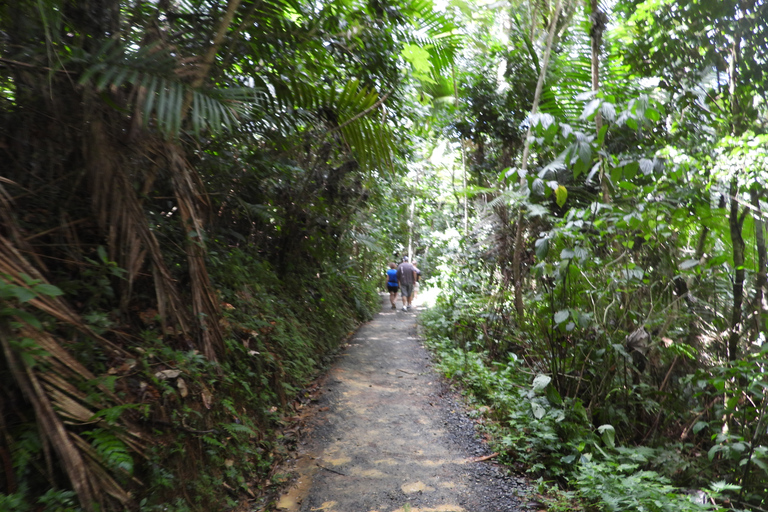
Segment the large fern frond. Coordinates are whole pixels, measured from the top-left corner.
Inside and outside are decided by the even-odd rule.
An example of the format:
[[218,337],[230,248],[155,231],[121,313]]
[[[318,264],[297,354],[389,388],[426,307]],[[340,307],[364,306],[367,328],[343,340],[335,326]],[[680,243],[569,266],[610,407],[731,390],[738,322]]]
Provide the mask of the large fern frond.
[[[196,65],[194,61],[179,62],[178,58],[156,45],[148,45],[134,50],[119,42],[108,40],[93,54],[80,53],[75,60],[80,61],[87,67],[78,80],[80,84],[91,83],[98,92],[117,90],[131,85],[128,107],[136,105],[146,127],[153,119],[159,131],[168,136],[176,137],[182,129],[182,122],[186,117],[190,122],[190,128],[196,135],[206,131],[217,133],[226,130],[230,131],[253,111],[253,106],[269,100],[267,91],[252,87],[222,88],[205,87],[193,88],[183,80],[189,72],[189,68]],[[191,96],[189,114],[183,110]]]

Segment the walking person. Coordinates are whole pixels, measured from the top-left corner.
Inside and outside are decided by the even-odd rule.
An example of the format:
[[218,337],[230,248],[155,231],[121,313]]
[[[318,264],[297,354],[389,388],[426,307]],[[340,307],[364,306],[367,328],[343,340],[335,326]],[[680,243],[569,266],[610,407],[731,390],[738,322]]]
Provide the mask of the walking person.
[[396,265],[394,262],[389,264],[389,268],[386,272],[387,279],[386,286],[390,296],[391,308],[396,310],[396,301],[397,293],[399,289]]
[[398,283],[400,287],[403,306],[402,309],[405,312],[409,310],[411,306],[413,294],[413,287],[417,280],[417,274],[416,269],[409,261],[408,257],[405,256],[402,263],[398,266],[397,273]]

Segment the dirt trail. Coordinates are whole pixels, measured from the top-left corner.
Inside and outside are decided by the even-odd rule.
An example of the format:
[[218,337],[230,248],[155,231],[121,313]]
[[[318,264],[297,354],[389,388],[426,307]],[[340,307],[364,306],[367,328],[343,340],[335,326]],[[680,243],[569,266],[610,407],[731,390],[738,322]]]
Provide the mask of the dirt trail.
[[347,347],[321,382],[322,390],[300,441],[297,457],[285,471],[292,471],[297,477],[279,500],[277,510],[287,512],[491,512],[527,510],[526,504],[519,499],[527,489],[524,479],[508,475],[491,461],[476,462],[478,458],[488,454],[484,445],[475,439],[472,423],[431,367],[429,354],[419,343],[416,326],[417,308],[410,312],[390,310],[388,297],[382,296],[382,311],[351,338]]

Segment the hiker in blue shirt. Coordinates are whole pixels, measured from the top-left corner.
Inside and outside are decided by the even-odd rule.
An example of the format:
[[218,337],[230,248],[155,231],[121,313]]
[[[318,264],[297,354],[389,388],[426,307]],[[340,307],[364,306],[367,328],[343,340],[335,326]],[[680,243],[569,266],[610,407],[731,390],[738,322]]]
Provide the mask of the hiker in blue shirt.
[[397,294],[399,290],[397,271],[396,269],[397,267],[395,263],[390,263],[389,266],[390,267],[386,272],[387,277],[387,281],[386,285],[388,290],[390,294],[390,300],[392,309],[396,309],[396,305],[395,305]]

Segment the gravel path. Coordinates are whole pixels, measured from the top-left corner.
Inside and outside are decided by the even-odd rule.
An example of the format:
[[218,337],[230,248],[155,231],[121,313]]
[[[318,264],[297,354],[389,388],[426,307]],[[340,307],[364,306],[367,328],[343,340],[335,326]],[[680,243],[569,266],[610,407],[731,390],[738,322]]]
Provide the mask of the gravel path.
[[486,446],[476,438],[473,424],[460,402],[432,368],[429,354],[421,345],[417,335],[416,320],[418,309],[408,312],[391,310],[387,296],[382,296],[382,310],[373,320],[359,329],[328,373],[319,383],[320,389],[301,434],[296,458],[281,470],[296,475],[278,502],[276,510],[294,512],[493,512],[530,510],[533,506],[522,497],[530,488],[525,479],[512,475],[491,460],[477,461],[490,454]]

